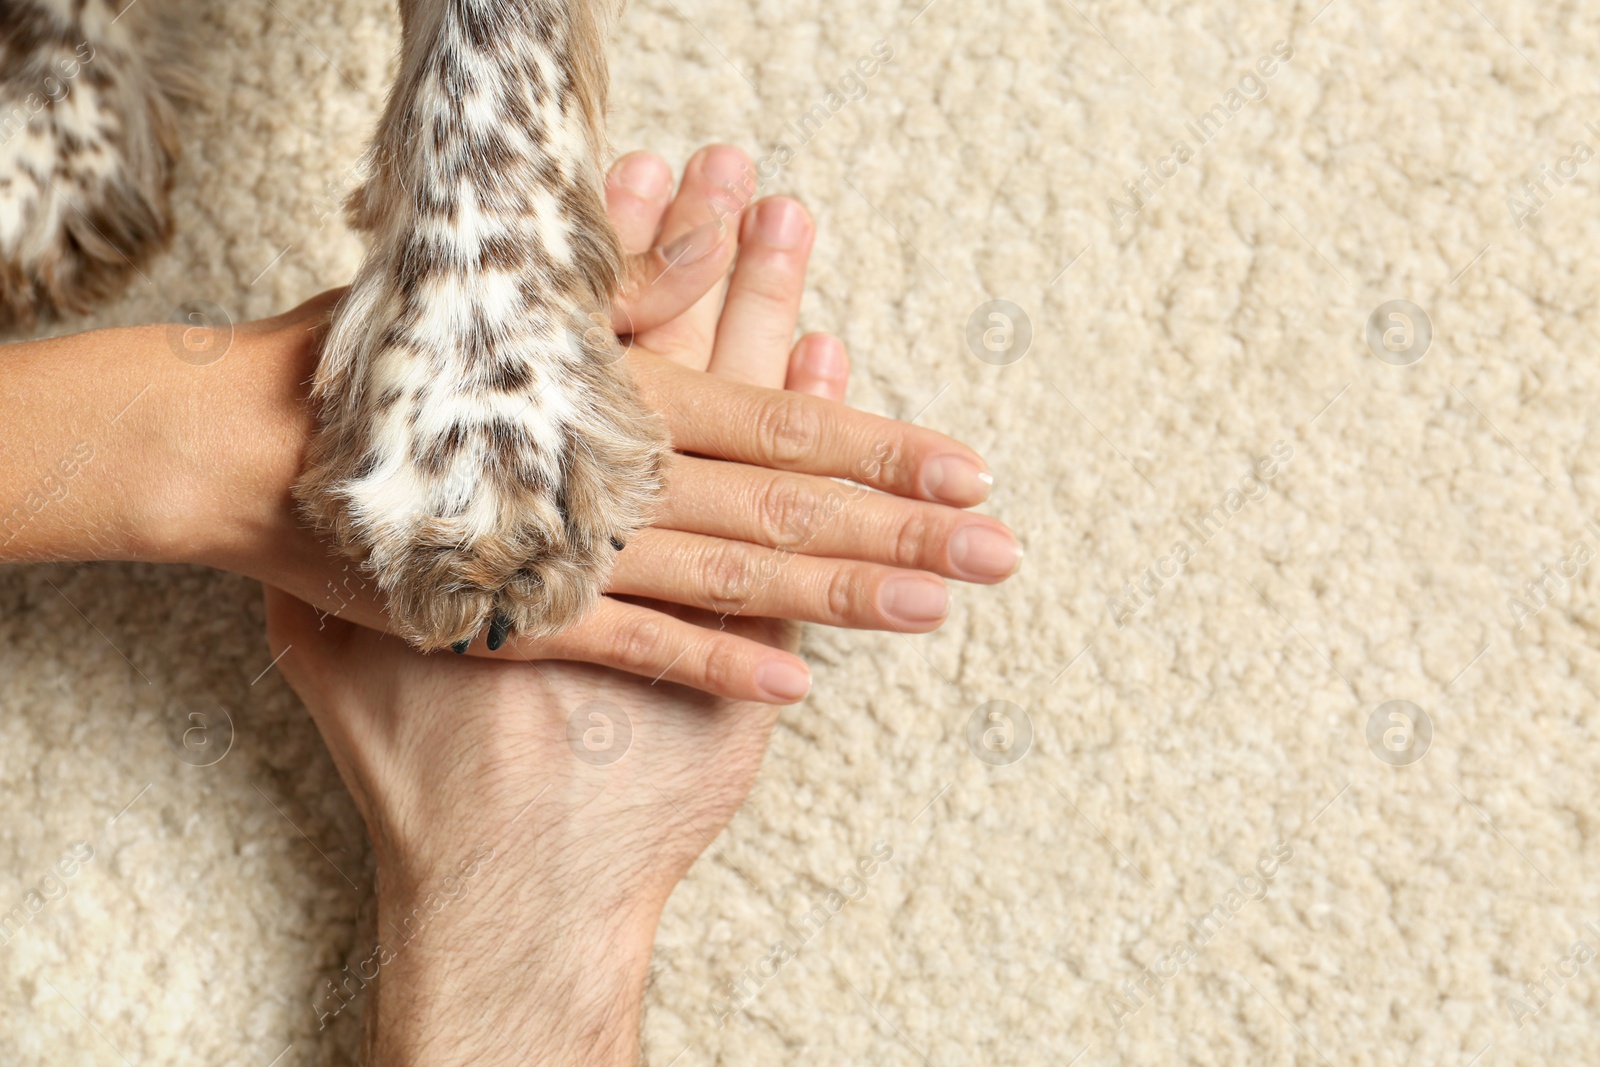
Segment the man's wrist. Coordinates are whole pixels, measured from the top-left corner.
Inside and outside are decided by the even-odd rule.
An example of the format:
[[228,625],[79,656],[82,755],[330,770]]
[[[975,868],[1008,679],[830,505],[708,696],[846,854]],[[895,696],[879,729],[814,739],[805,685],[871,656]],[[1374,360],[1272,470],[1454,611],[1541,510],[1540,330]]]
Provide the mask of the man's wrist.
[[585,878],[582,889],[559,869],[532,869],[481,845],[434,884],[387,884],[380,872],[378,943],[358,967],[377,982],[370,1024],[376,1062],[388,1064],[636,1064],[638,1053],[638,1022],[660,903],[654,894],[631,895]]

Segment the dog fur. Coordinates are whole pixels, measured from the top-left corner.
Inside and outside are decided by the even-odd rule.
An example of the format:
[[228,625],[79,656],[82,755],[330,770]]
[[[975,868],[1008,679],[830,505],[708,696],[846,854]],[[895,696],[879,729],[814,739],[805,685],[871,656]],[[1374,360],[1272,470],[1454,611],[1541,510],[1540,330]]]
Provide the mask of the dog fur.
[[[306,518],[364,568],[388,597],[392,627],[421,648],[462,647],[487,626],[493,648],[512,632],[547,635],[572,623],[595,602],[621,545],[648,522],[669,450],[661,423],[638,402],[608,315],[625,270],[620,246],[606,215],[602,187],[607,76],[603,41],[613,12],[607,0],[401,0],[402,40],[399,73],[366,161],[366,180],[347,206],[354,224],[370,236],[369,252],[331,324],[312,391],[320,423],[296,497]],[[157,73],[141,57],[137,28],[123,25],[121,0],[0,0],[7,48],[38,68],[81,35],[94,47],[93,77],[115,79],[95,94],[71,92],[29,119],[21,151],[0,145],[0,183],[27,181],[27,195],[54,213],[42,215],[0,184],[0,301],[14,317],[83,306],[125,273],[71,222],[69,189],[49,199],[50,170],[84,155],[85,130],[98,132],[84,163],[66,171],[91,223],[102,213],[119,217],[95,227],[130,263],[156,248],[170,230],[165,207],[172,162],[171,103]]]

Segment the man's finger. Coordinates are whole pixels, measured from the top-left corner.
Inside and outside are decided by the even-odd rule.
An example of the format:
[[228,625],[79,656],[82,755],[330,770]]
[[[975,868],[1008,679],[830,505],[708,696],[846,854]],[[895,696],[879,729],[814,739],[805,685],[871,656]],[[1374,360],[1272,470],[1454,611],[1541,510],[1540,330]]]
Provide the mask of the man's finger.
[[709,370],[717,376],[771,388],[783,388],[804,288],[807,263],[816,231],[808,212],[799,202],[787,197],[775,197],[758,202],[744,217],[738,260],[730,281]]
[[733,232],[724,223],[713,220],[682,234],[667,243],[628,257],[624,287],[613,304],[613,327],[619,336],[626,337],[667,326],[696,307],[698,301],[719,294],[737,247]]
[[614,163],[606,178],[605,191],[608,215],[620,238],[625,253],[634,254],[650,249],[654,245],[664,213],[672,197],[673,174],[669,165],[657,155],[642,151],[625,154]]
[[848,354],[842,341],[827,333],[811,333],[802,337],[791,350],[784,389],[804,393],[843,403],[845,399],[850,371]]
[[[720,223],[735,244],[743,211],[754,195],[755,169],[745,153],[729,145],[711,145],[697,151],[686,166],[677,195],[667,209],[657,242],[667,248],[707,224]],[[684,314],[655,326],[647,342],[650,349],[701,371],[707,368],[715,338],[725,287],[727,260],[718,261],[724,273]]]

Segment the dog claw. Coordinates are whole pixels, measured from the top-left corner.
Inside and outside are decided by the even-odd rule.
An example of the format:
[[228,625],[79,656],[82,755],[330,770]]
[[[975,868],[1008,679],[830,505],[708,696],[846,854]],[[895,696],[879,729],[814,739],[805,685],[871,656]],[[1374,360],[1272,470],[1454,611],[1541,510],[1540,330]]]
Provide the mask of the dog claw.
[[613,548],[618,551],[622,551],[626,545],[621,540],[615,537],[611,537],[610,542]]
[[469,649],[472,642],[472,638],[468,638],[452,645],[451,648],[454,653],[458,655],[464,655]]
[[502,614],[497,614],[490,625],[487,640],[487,646],[490,651],[496,651],[503,646],[510,632],[511,626],[510,618]]

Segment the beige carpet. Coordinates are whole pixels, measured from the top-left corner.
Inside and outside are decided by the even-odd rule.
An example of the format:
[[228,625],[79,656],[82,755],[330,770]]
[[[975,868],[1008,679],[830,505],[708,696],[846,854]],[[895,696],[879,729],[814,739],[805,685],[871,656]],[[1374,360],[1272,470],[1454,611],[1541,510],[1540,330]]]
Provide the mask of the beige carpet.
[[[660,934],[645,1038],[651,1064],[1571,1064],[1600,1061],[1600,794],[1596,715],[1600,480],[1590,422],[1600,391],[1596,314],[1600,11],[1519,0],[1341,0],[1278,4],[937,0],[928,7],[845,1],[633,0],[617,42],[614,142],[680,159],[711,138],[790,157],[766,188],[804,196],[822,227],[802,326],[840,332],[855,352],[854,402],[963,436],[989,455],[999,478],[991,508],[1026,540],[1025,572],[1002,590],[961,589],[949,625],[928,638],[811,631],[815,695],[783,718],[754,798],[673,899]],[[358,1027],[353,1013],[319,1034],[310,1001],[361,942],[371,875],[360,826],[312,727],[263,651],[259,594],[247,581],[199,570],[53,566],[0,571],[1,912],[40,890],[58,897],[0,952],[0,1063],[318,1065],[349,1062]],[[209,91],[186,128],[176,246],[100,323],[164,318],[182,300],[212,299],[242,318],[268,313],[348,278],[360,251],[333,209],[379,102],[394,31],[386,0],[179,0]],[[788,926],[842,885],[855,896],[776,974],[765,962]],[[179,759],[191,712],[236,724],[232,751],[210,768]],[[827,97],[881,39],[894,55],[874,76]],[[894,856],[864,888],[844,879],[880,839]],[[1022,708],[972,731],[974,711],[994,700]],[[1367,319],[1395,299],[1421,306],[1409,319]],[[972,314],[995,298],[1016,304],[1010,323]]]

